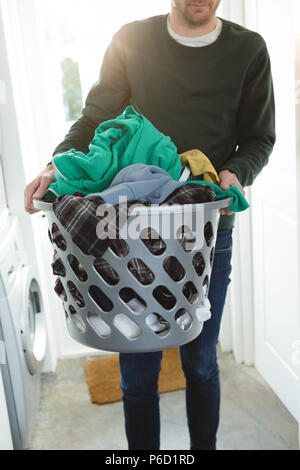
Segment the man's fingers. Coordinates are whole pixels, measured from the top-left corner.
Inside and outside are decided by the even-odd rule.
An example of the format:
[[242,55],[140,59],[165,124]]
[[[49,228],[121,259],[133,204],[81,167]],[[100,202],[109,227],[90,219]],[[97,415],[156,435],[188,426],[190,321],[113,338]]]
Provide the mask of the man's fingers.
[[231,186],[229,178],[224,177],[221,181],[220,184],[220,188],[225,191]]
[[221,180],[220,185],[220,187],[221,189],[226,191],[228,189],[232,186],[237,186],[245,197],[245,193],[244,189],[237,178],[227,177],[226,176]]
[[25,211],[32,214],[40,211],[33,206],[33,199],[42,199],[46,193],[48,188],[51,183],[55,181],[55,168],[53,168],[48,165],[48,167],[40,173],[38,177],[37,177],[30,183],[25,187],[24,194],[24,201]]
[[41,179],[40,184],[36,191],[35,191],[33,195],[33,199],[39,199],[43,198],[46,193],[49,186],[51,182],[51,179],[47,176],[42,176]]
[[36,210],[33,208],[32,201],[32,197],[38,188],[40,183],[40,177],[34,180],[29,184],[26,187],[24,192],[25,204],[25,210],[30,213],[31,213],[32,210]]
[[[225,191],[229,189],[232,186],[237,186],[243,195],[245,196],[245,192],[242,186],[239,181],[238,177],[233,173],[228,170],[224,170],[219,173],[220,181],[220,188]],[[220,209],[220,214],[223,215],[232,215],[233,213],[230,209],[226,208],[222,208],[224,209]]]
[[33,208],[34,209],[30,209],[27,211],[29,214],[33,214],[40,211],[39,209]]
[[245,196],[246,194],[244,190],[244,189],[238,181],[238,186],[243,195]]
[[232,174],[223,174],[220,183],[220,188],[225,191],[231,187],[232,186],[238,184],[238,180],[235,178],[234,178]]

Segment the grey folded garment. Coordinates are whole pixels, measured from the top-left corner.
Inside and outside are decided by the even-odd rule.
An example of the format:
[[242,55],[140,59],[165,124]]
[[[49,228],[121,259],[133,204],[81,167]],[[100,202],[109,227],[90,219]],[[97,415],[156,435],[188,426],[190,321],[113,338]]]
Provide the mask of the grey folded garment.
[[85,197],[91,200],[100,197],[107,203],[114,205],[119,204],[119,196],[127,197],[128,201],[136,200],[149,202],[152,204],[160,204],[174,191],[184,184],[174,180],[166,171],[159,167],[154,165],[148,165],[139,163],[128,166],[119,171],[111,183],[110,187],[99,193],[90,194]]

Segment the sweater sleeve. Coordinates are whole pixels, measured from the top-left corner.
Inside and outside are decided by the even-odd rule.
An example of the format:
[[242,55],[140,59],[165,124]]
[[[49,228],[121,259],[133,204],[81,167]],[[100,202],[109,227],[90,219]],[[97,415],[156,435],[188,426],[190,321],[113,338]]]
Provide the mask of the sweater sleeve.
[[237,117],[237,130],[238,134],[237,149],[229,158],[219,170],[219,172],[226,169],[236,174],[242,186],[250,186],[256,177],[267,163],[275,142],[275,112],[274,95],[270,60],[266,45],[263,41],[263,46],[253,61],[250,65],[245,81],[240,101]]
[[127,78],[125,62],[124,43],[120,29],[114,36],[105,54],[101,68],[100,75],[98,82],[92,87],[87,96],[85,106],[82,111],[82,115],[72,126],[62,142],[55,149],[53,155],[67,151],[73,148],[78,151],[88,153],[88,146],[94,136],[95,130],[99,124],[107,120],[112,119],[121,114],[130,101],[130,92]]

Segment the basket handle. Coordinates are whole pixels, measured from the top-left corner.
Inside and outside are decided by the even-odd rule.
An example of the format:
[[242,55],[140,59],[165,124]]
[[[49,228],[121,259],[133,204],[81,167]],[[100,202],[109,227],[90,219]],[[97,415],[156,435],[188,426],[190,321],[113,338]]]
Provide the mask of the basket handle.
[[205,203],[206,206],[209,206],[214,209],[221,209],[229,207],[233,204],[233,197],[229,197],[225,199],[221,199],[211,202]]
[[48,202],[38,199],[33,199],[33,206],[37,209],[44,211],[53,211],[52,204],[52,202]]
[[189,177],[191,173],[191,171],[189,167],[190,166],[184,166],[184,169],[178,181],[181,182],[187,182]]

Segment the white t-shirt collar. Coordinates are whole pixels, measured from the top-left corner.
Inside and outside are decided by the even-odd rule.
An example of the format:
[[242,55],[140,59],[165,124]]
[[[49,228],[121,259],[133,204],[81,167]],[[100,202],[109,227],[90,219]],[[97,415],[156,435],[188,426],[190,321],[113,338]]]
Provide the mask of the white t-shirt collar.
[[209,45],[216,41],[220,34],[222,29],[222,21],[218,17],[216,28],[211,32],[205,35],[197,37],[188,37],[177,34],[171,27],[169,21],[169,15],[167,21],[168,32],[173,39],[179,43],[185,46],[194,47],[201,47]]

